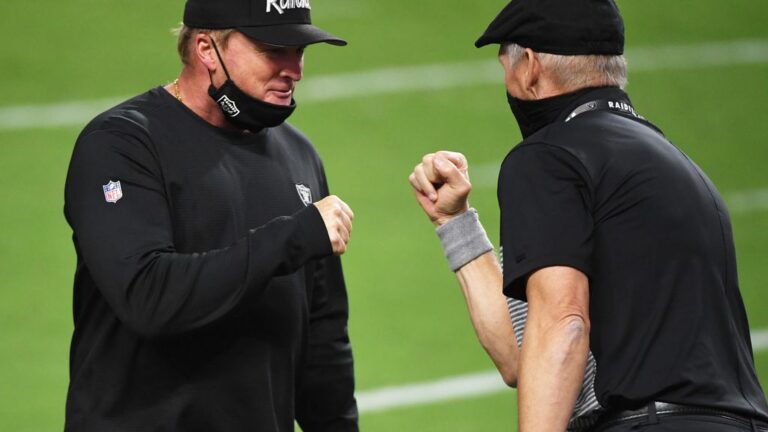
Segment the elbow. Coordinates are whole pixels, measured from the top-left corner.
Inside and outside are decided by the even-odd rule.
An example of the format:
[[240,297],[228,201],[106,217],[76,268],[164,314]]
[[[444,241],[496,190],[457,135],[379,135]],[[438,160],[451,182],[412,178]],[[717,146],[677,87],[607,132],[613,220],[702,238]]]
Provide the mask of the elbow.
[[590,323],[588,317],[578,314],[565,316],[559,323],[557,335],[554,339],[559,341],[559,345],[561,346],[566,357],[574,355],[581,357],[582,352],[589,351],[589,341]]
[[131,317],[127,317],[122,320],[124,325],[131,331],[140,338],[149,340],[160,339],[168,336],[172,333],[168,331],[167,327],[145,317],[140,317],[135,316]]
[[159,317],[158,311],[144,303],[137,303],[130,301],[133,299],[126,299],[125,301],[113,303],[113,310],[118,320],[124,329],[129,332],[142,339],[155,339],[163,337],[167,332],[167,327]]
[[516,357],[512,358],[507,358],[506,361],[501,361],[497,358],[492,358],[497,369],[503,381],[508,387],[515,388],[517,387],[518,377],[518,371],[519,363]]
[[137,308],[118,318],[124,326],[138,337],[149,340],[158,340],[172,338],[177,336],[195,332],[209,325],[215,319],[222,315],[214,315],[213,318],[204,319],[204,317],[182,316],[174,310],[158,310],[158,308]]
[[140,338],[150,340],[167,338],[175,335],[183,329],[179,327],[178,319],[172,319],[173,314],[160,308],[145,304],[136,304],[124,309],[118,316],[119,319],[126,328]]
[[160,340],[175,337],[184,334],[193,332],[205,326],[207,322],[200,320],[181,319],[173,314],[155,310],[151,312],[137,310],[121,318],[122,323],[137,336],[143,339],[152,340]]
[[500,371],[503,380],[506,385],[511,388],[517,388],[518,375],[516,370],[511,372],[511,370],[509,371]]
[[590,322],[587,316],[580,314],[571,314],[564,317],[561,321],[561,327],[563,335],[570,340],[575,342],[588,338],[590,330]]

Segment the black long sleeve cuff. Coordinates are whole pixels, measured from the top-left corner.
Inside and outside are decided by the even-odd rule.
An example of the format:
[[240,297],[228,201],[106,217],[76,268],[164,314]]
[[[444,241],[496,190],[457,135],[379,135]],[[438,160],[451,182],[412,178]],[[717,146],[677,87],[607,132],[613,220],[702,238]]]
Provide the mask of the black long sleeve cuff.
[[296,235],[299,240],[303,242],[312,259],[313,258],[321,258],[332,254],[333,250],[324,221],[319,211],[315,205],[310,205],[294,214],[298,227]]

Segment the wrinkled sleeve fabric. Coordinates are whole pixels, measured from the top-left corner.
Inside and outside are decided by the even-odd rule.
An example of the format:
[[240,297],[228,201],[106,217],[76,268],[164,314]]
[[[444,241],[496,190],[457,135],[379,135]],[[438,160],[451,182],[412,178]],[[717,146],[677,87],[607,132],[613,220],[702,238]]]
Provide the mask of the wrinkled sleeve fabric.
[[[311,294],[309,344],[306,366],[302,370],[298,385],[296,408],[296,415],[298,423],[305,432],[355,432],[359,430],[357,405],[354,395],[354,374],[352,350],[348,332],[348,300],[340,257],[330,256],[316,262],[312,277],[313,289]],[[328,196],[327,182],[321,166],[322,180],[322,197]]]
[[[250,230],[247,235],[228,247],[194,253],[178,253],[174,247],[172,222],[160,167],[147,140],[118,131],[98,130],[81,136],[75,146],[65,188],[65,213],[73,230],[77,250],[102,294],[120,320],[138,333],[148,337],[163,337],[195,330],[220,320],[250,301],[258,301],[259,294],[272,277],[296,271],[309,260],[330,255],[332,251],[321,216],[314,206],[309,206],[291,216],[277,218],[260,227]],[[107,202],[101,185],[120,180],[123,197],[116,202]]]
[[527,143],[514,149],[503,162],[499,177],[498,195],[501,217],[501,242],[504,260],[504,294],[522,300],[526,300],[525,289],[528,276],[539,269],[552,266],[569,266],[590,276],[594,226],[592,214],[592,188],[588,173],[581,162],[568,151],[545,143]]

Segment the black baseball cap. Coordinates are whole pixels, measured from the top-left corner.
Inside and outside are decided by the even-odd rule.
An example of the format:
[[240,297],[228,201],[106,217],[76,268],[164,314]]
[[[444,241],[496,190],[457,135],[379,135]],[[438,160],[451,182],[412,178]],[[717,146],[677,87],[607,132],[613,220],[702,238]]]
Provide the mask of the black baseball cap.
[[562,55],[621,55],[624,50],[624,24],[618,8],[614,0],[512,0],[491,23],[485,32],[475,43],[477,48],[494,43],[514,43],[538,52]]
[[311,24],[310,9],[310,0],[187,0],[185,8],[183,23],[188,27],[207,29],[236,29],[252,39],[268,44],[282,46],[300,46],[323,42],[340,46],[346,45],[347,42]]

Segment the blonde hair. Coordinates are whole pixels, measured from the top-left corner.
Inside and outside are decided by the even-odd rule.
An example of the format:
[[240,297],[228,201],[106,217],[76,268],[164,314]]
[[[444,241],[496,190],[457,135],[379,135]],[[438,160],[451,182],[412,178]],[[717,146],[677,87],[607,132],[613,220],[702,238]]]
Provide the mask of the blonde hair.
[[201,33],[207,34],[213,38],[221,49],[226,49],[229,39],[236,30],[232,29],[203,29],[188,27],[182,23],[176,28],[171,31],[177,36],[177,50],[181,60],[184,65],[189,65],[189,58],[192,47],[192,43],[196,34]]

